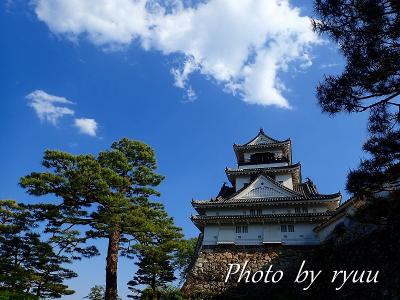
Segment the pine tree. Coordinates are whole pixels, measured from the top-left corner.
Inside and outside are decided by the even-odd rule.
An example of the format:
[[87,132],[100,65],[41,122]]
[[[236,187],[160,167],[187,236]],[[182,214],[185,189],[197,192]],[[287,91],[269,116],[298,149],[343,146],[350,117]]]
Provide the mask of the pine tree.
[[181,283],[184,281],[190,269],[189,269],[193,261],[197,244],[198,238],[188,238],[190,239],[186,239],[182,240],[180,245],[178,249],[175,263],[177,266],[180,272],[180,278],[179,278]]
[[400,58],[400,5],[398,1],[386,0],[315,0],[314,4],[317,17],[313,22],[315,30],[321,34],[325,34],[337,43],[346,60],[346,65],[342,74],[336,76],[332,75],[326,76],[323,82],[317,86],[317,98],[324,112],[334,115],[340,112],[356,113],[365,111],[370,113],[368,127],[370,137],[363,147],[369,156],[362,161],[359,168],[350,172],[348,177],[347,190],[355,194],[362,194],[387,189],[387,183],[395,182],[398,178],[400,173]]
[[135,286],[146,285],[150,287],[151,293],[153,299],[158,299],[158,290],[166,287],[166,283],[171,282],[176,279],[174,273],[175,269],[174,265],[176,261],[177,254],[182,245],[182,235],[179,228],[175,227],[172,218],[168,218],[166,212],[160,211],[160,226],[155,230],[143,234],[141,244],[137,244],[132,250],[136,255],[138,260],[135,264],[139,267],[132,280],[128,282],[128,287],[134,294],[127,296],[131,298],[140,299],[142,295],[142,291]]
[[74,293],[62,281],[78,276],[73,272],[62,265],[72,262],[70,258],[55,252],[53,245],[47,241],[42,241],[39,234],[32,231],[36,224],[35,218],[32,214],[26,207],[11,200],[0,200],[0,274],[1,290],[4,292],[11,292],[14,298],[22,297],[27,299],[34,298],[59,298],[64,295],[69,295]]
[[84,297],[85,299],[94,300],[104,300],[105,298],[105,287],[101,285],[94,285],[90,290],[89,294],[85,297]]
[[[104,300],[105,298],[105,287],[102,285],[96,285],[91,288],[89,294],[83,299],[96,300]],[[117,295],[117,300],[121,300],[122,299],[118,296]]]
[[[120,251],[128,253],[130,247],[145,237],[145,233],[157,230],[159,222],[164,218],[162,207],[158,204],[150,201],[150,197],[159,195],[155,188],[164,178],[155,173],[156,165],[154,151],[144,143],[125,139],[113,143],[110,150],[101,152],[96,157],[92,155],[74,155],[59,151],[45,151],[43,165],[49,171],[45,172],[34,172],[27,176],[21,178],[20,184],[32,195],[55,195],[62,201],[58,204],[42,206],[42,215],[49,220],[48,227],[51,232],[62,226],[71,230],[76,227],[87,226],[91,228],[80,237],[80,241],[90,238],[107,238],[108,244],[106,263],[106,300],[117,300],[117,273],[118,259]],[[76,249],[68,248],[70,252]],[[93,254],[89,251],[88,255]]]

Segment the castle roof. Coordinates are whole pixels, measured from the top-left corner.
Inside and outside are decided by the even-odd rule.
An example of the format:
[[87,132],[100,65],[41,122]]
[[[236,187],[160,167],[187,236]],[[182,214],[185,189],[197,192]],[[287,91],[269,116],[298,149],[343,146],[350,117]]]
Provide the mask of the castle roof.
[[249,222],[254,223],[270,223],[293,222],[298,222],[319,223],[322,221],[328,220],[333,213],[329,211],[324,212],[316,213],[296,213],[274,214],[250,215],[229,215],[223,216],[193,215],[191,216],[191,220],[200,230],[203,225],[213,223],[217,224],[226,223],[232,224],[232,222],[237,223],[245,223]]
[[233,184],[237,176],[246,175],[256,175],[260,174],[269,176],[270,175],[281,174],[285,174],[289,173],[293,174],[293,182],[296,186],[300,184],[301,180],[301,163],[297,163],[292,165],[286,166],[275,167],[255,168],[234,168],[236,169],[229,168],[225,168],[225,172],[230,182]]
[[348,200],[340,205],[332,214],[331,218],[330,218],[317,226],[314,230],[314,231],[318,232],[333,223],[347,214],[348,214],[349,209],[350,209],[355,206],[357,206],[356,207],[360,205],[360,203],[364,203],[363,200],[357,197],[353,197]]
[[263,129],[261,128],[258,134],[251,140],[244,144],[233,144],[233,148],[238,161],[242,160],[241,159],[241,155],[245,152],[252,151],[266,151],[279,148],[282,149],[290,164],[291,162],[291,142],[290,138],[283,140],[277,140],[266,135]]
[[340,201],[341,197],[341,193],[329,194],[319,194],[314,184],[309,180],[299,185],[293,190],[288,188],[266,175],[260,175],[247,185],[234,193],[228,196],[203,201],[199,200],[192,200],[193,207],[197,209],[216,207],[249,206],[266,205],[280,205],[284,204],[295,205],[306,203],[311,203],[332,202],[336,203]]
[[283,141],[277,140],[265,134],[265,133],[262,127],[260,129],[257,135],[249,141],[247,143],[239,145],[235,144],[237,147],[251,146],[269,144],[269,145],[273,144],[277,144],[284,143],[290,141],[290,139],[284,140]]

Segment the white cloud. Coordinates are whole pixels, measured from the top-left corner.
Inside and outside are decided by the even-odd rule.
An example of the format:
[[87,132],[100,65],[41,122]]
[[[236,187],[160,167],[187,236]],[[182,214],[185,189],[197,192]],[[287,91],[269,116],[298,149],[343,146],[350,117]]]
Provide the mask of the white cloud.
[[301,16],[299,9],[292,7],[287,0],[212,0],[189,7],[184,5],[180,0],[170,0],[159,2],[151,0],[37,0],[35,9],[38,18],[46,23],[52,32],[72,38],[85,37],[95,44],[108,49],[122,49],[137,40],[145,50],[157,50],[166,55],[177,54],[182,57],[180,66],[171,69],[175,82],[175,86],[185,89],[188,95],[195,95],[189,82],[191,73],[198,72],[220,84],[226,91],[241,96],[244,102],[290,108],[289,103],[283,95],[285,88],[279,77],[280,72],[288,71],[291,65],[297,65],[301,68],[306,68],[311,62],[308,52],[311,47],[320,42],[312,30],[309,18]]
[[339,65],[338,63],[329,63],[327,64],[323,64],[319,67],[322,69],[326,68],[330,68],[335,67]]
[[192,86],[188,86],[186,89],[186,97],[188,102],[191,102],[197,99],[197,95],[195,91],[193,90]]
[[36,2],[36,13],[38,18],[46,22],[52,32],[59,33],[63,33],[67,34],[71,37],[81,34],[86,34],[89,40],[98,45],[111,44],[129,44],[135,37],[147,35],[148,27],[146,4],[145,0],[136,1],[126,0],[56,0],[42,1],[40,0]]
[[72,104],[74,103],[65,98],[49,94],[41,90],[36,90],[26,96],[26,98],[30,101],[28,105],[32,107],[41,121],[47,121],[56,126],[58,120],[62,117],[66,115],[74,115],[74,111],[64,106],[60,106],[60,104]]
[[[37,115],[41,121],[47,121],[56,126],[59,119],[66,115],[73,115],[76,113],[72,110],[64,106],[61,106],[61,104],[67,105],[74,104],[73,102],[64,97],[57,96],[49,94],[42,90],[35,90],[25,97],[30,101],[28,105],[34,108]],[[74,121],[74,126],[78,128],[81,133],[86,134],[90,136],[96,136],[98,126],[97,122],[93,119],[87,118],[75,118]]]
[[78,129],[80,133],[89,135],[90,136],[95,137],[96,135],[97,130],[98,126],[97,122],[93,119],[87,118],[77,118],[74,120],[74,124]]

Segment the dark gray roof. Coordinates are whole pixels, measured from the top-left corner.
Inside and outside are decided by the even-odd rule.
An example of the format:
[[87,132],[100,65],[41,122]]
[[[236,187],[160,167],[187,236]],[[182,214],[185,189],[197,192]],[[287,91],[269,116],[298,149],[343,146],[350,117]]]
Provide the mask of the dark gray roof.
[[340,200],[341,193],[335,193],[337,194],[323,195],[303,197],[302,196],[294,197],[279,197],[257,198],[249,198],[231,199],[230,201],[208,200],[210,201],[198,200],[192,200],[192,204],[195,206],[210,206],[208,207],[215,206],[233,204],[261,204],[266,203],[270,204],[277,203],[281,204],[283,203],[288,204],[292,203],[297,204],[305,202],[310,203],[310,202],[319,203],[322,201],[327,202],[335,202]]
[[295,186],[294,185],[294,190],[304,195],[305,197],[312,196],[320,195],[318,192],[317,188],[314,184],[309,178],[307,181]]
[[267,143],[250,145],[246,144],[242,145],[234,144],[233,147],[236,153],[237,150],[258,150],[262,149],[275,148],[283,146],[290,146],[291,144],[291,142],[289,138],[288,140],[275,142],[273,143]]
[[323,223],[322,223],[315,228],[313,230],[317,232],[324,228],[346,214],[346,210],[350,207],[354,206],[356,202],[362,202],[362,200],[356,197],[352,197],[345,202],[343,203],[333,212],[331,217]]
[[247,215],[238,215],[218,216],[196,215],[192,215],[191,219],[196,225],[201,224],[209,223],[240,222],[253,222],[259,223],[270,222],[275,223],[295,221],[320,222],[329,219],[333,212],[328,211],[321,213],[297,213],[289,214],[291,213],[281,214]]
[[[262,136],[272,141],[272,143],[270,144],[283,143],[288,141],[291,139],[283,140],[284,141],[277,140],[265,134],[265,133],[263,129],[264,128],[260,128],[260,129],[257,135],[249,141],[247,143],[241,144],[233,144],[239,147],[246,146],[248,145],[260,136]],[[266,144],[261,144],[264,145]]]
[[275,173],[286,172],[299,169],[301,168],[301,164],[300,163],[296,163],[288,166],[273,167],[257,168],[244,168],[236,169],[226,168],[225,171],[228,175],[228,173],[240,175],[245,174],[266,173]]
[[276,167],[254,168],[239,168],[235,169],[227,168],[226,167],[225,172],[230,182],[233,184],[234,180],[236,176],[245,175],[252,175],[257,174],[266,175],[284,173],[290,173],[294,174],[294,184],[298,184],[301,180],[301,165],[299,162],[293,165]]
[[[270,203],[268,204],[277,203],[285,203],[293,201],[293,204],[297,204],[303,202],[310,202],[325,200],[338,201],[342,198],[340,192],[332,194],[319,194],[314,184],[309,180],[303,183],[296,187],[292,190],[275,181],[275,180],[267,176],[263,176],[265,177],[279,187],[294,195],[290,197],[246,198],[235,198],[235,196],[242,192],[248,186],[245,186],[240,189],[226,198],[221,197],[204,201],[200,200],[192,200],[192,205],[195,207],[210,207],[231,205],[236,204],[257,204]],[[256,180],[263,175],[260,175],[250,183],[250,184]]]

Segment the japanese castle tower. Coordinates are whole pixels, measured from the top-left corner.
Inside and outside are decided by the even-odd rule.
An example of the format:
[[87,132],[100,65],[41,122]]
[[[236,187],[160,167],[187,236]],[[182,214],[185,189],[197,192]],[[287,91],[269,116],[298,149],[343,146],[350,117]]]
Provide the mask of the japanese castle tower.
[[310,245],[319,244],[323,237],[319,237],[319,232],[314,230],[318,225],[328,220],[339,205],[341,198],[341,193],[329,194],[319,194],[313,182],[309,179],[303,182],[300,163],[292,164],[292,148],[290,139],[279,141],[267,136],[261,128],[258,135],[248,142],[242,145],[233,144],[233,148],[237,159],[237,168],[225,170],[228,179],[232,186],[223,185],[217,197],[209,200],[192,200],[192,205],[199,215],[193,215],[192,220],[202,233],[203,237],[203,246],[209,246],[221,244],[256,245],[275,243],[286,245]]

